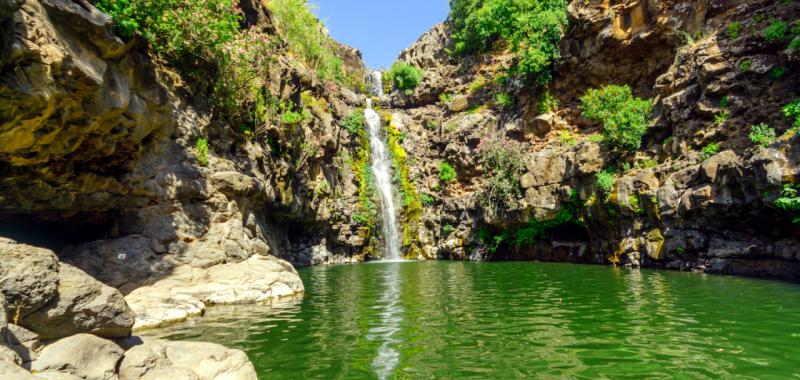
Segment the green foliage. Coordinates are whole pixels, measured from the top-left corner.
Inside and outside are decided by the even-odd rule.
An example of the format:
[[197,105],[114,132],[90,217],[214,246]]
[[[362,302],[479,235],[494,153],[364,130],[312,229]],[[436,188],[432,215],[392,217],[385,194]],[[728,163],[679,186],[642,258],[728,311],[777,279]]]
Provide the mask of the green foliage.
[[790,130],[791,133],[796,133],[800,132],[800,99],[798,99],[788,104],[783,108],[784,115],[792,120],[792,127]]
[[704,161],[705,160],[713,156],[719,152],[720,150],[720,144],[718,143],[711,143],[702,148],[701,153],[701,157]]
[[454,29],[453,38],[456,52],[463,55],[480,53],[492,50],[498,42],[505,44],[516,54],[516,65],[511,68],[514,73],[519,74],[540,85],[549,82],[551,78],[551,66],[560,56],[558,45],[567,24],[567,0],[450,0],[451,11],[450,16]]
[[266,3],[281,34],[287,42],[291,52],[298,56],[315,71],[322,80],[334,80],[342,83],[346,82],[346,78],[342,60],[336,53],[335,43],[326,32],[323,25],[312,12],[306,0],[271,0]]
[[762,123],[757,125],[752,126],[749,134],[749,138],[752,143],[763,147],[767,147],[776,141],[776,134],[775,130],[766,124]]
[[741,71],[749,71],[752,65],[752,60],[750,59],[745,59],[740,62],[739,67]]
[[415,243],[422,210],[422,204],[420,195],[411,176],[410,169],[408,163],[408,154],[401,144],[402,134],[397,128],[395,124],[391,122],[390,117],[386,125],[388,147],[393,161],[394,170],[398,187],[397,187],[403,201],[402,218],[403,245],[409,246]]
[[363,133],[365,122],[363,113],[358,111],[354,111],[349,114],[343,119],[340,124],[346,130],[352,135],[359,135]]
[[271,37],[254,28],[237,35],[223,46],[222,51],[218,61],[219,69],[216,82],[214,86],[214,102],[218,108],[233,123],[247,123],[247,128],[252,132],[251,126],[259,127],[263,125],[273,116],[275,105],[271,95],[267,94],[263,88],[263,78],[269,74],[269,66],[272,62],[274,47]]
[[771,71],[770,75],[772,79],[777,80],[778,80],[784,77],[787,73],[787,69],[784,67],[776,67]]
[[479,91],[483,89],[487,86],[487,82],[485,78],[484,77],[479,75],[473,81],[470,85],[469,87],[469,91],[470,93],[474,93]]
[[[775,201],[775,205],[780,209],[789,212],[796,212],[800,211],[800,185],[785,184],[779,198]],[[792,223],[800,227],[800,215],[795,215],[792,220]]]
[[431,120],[424,124],[424,127],[429,130],[436,130],[438,127],[438,123],[435,121]]
[[429,207],[433,205],[435,201],[434,197],[430,195],[426,194],[421,194],[420,196],[420,200],[423,205],[427,207]]
[[559,100],[552,96],[552,95],[548,89],[540,96],[538,104],[538,110],[540,114],[548,113],[553,112],[557,109],[559,105]]
[[644,210],[642,209],[640,205],[638,196],[634,194],[632,194],[628,196],[628,204],[630,208],[635,214],[640,214],[638,215],[644,214]]
[[533,246],[538,241],[548,238],[552,230],[559,227],[570,224],[582,226],[584,221],[580,215],[584,207],[584,202],[580,199],[576,190],[572,190],[570,196],[570,200],[561,206],[554,219],[543,221],[539,221],[534,218],[530,220],[526,226],[519,229],[514,233],[513,244],[517,247]]
[[561,144],[571,147],[575,146],[578,142],[576,134],[568,130],[564,130],[559,133],[559,140]]
[[197,60],[214,64],[222,53],[222,48],[227,42],[232,41],[239,30],[240,15],[236,8],[236,2],[232,0],[98,0],[94,3],[98,9],[107,13],[114,19],[117,30],[125,37],[131,37],[138,32],[150,42],[150,48],[177,66],[181,63],[191,63]]
[[730,114],[728,110],[724,110],[715,115],[714,121],[716,125],[721,126],[730,118]]
[[517,198],[521,196],[521,187],[519,181],[525,165],[522,160],[524,150],[520,144],[509,140],[493,139],[482,139],[477,148],[479,159],[488,175],[487,188],[483,195],[482,201],[486,208],[495,211],[513,204]]
[[452,225],[448,224],[446,224],[442,226],[442,232],[443,236],[448,236],[452,234],[455,230],[455,229]]
[[403,91],[407,94],[411,94],[416,87],[422,82],[424,75],[422,70],[404,62],[399,61],[394,63],[390,69],[384,74],[384,78],[397,89]]
[[200,166],[208,166],[209,163],[208,158],[208,144],[207,139],[203,138],[199,138],[196,143],[196,149],[197,161]]
[[312,117],[309,111],[303,110],[299,112],[292,110],[285,110],[281,116],[281,123],[286,126],[295,126],[309,121]]
[[596,173],[596,179],[597,187],[602,193],[608,194],[612,191],[617,181],[616,174],[613,170],[607,169]]
[[439,169],[439,177],[441,181],[445,183],[449,183],[455,181],[457,177],[457,173],[455,169],[448,163],[444,161],[441,161]]
[[783,41],[786,39],[789,28],[787,23],[781,20],[774,20],[763,30],[763,35],[765,39],[768,43],[775,43]]
[[739,37],[744,27],[742,23],[738,21],[737,21],[730,23],[727,28],[727,32],[728,36],[732,39],[735,39]]
[[611,149],[629,152],[637,151],[642,144],[642,139],[648,128],[653,105],[652,100],[646,100],[633,97],[630,87],[624,86],[609,85],[600,89],[589,90],[585,96],[581,98],[583,113],[587,118],[603,124],[603,131],[604,143]]
[[730,99],[729,96],[726,95],[721,98],[719,105],[722,108],[728,108],[730,103]]
[[594,134],[589,135],[587,139],[591,142],[600,143],[604,142],[604,138],[602,134],[598,133],[594,133]]
[[506,93],[498,93],[495,97],[495,104],[496,104],[501,108],[506,109],[512,107],[514,104],[514,100],[512,96],[510,94]]
[[454,97],[453,94],[449,93],[441,93],[439,96],[439,100],[441,105],[445,105],[449,103],[453,100]]

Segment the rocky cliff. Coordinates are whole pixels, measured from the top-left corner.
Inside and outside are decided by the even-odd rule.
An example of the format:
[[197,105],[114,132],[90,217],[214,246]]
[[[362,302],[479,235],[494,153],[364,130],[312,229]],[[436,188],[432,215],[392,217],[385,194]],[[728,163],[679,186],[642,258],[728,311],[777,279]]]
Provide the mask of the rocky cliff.
[[[400,59],[425,70],[425,80],[412,96],[396,92],[386,101],[404,139],[402,145],[414,159],[409,169],[427,202],[418,233],[423,258],[532,259],[702,270],[708,272],[798,278],[800,267],[800,235],[790,213],[775,206],[784,185],[793,183],[800,169],[800,141],[781,109],[797,97],[797,52],[787,46],[790,39],[767,41],[764,31],[778,19],[790,24],[800,11],[795,3],[762,1],[575,1],[569,5],[569,28],[560,46],[561,59],[555,66],[552,84],[539,88],[503,78],[513,53],[501,50],[469,57],[452,58],[449,25],[439,25],[401,54]],[[636,96],[654,99],[653,120],[639,152],[623,159],[613,158],[597,138],[601,126],[581,116],[580,99],[587,90],[610,84],[629,85]],[[506,165],[520,188],[499,204],[493,196],[502,178],[486,155],[493,147],[508,153]],[[780,139],[764,148],[748,141],[750,126],[761,123],[774,127]],[[604,193],[597,185],[597,173],[613,166],[619,167],[611,189]],[[442,181],[440,162],[456,168],[457,181]],[[520,230],[537,236],[535,242],[511,238],[523,236]],[[711,144],[715,149],[704,154],[700,151]]]
[[[355,174],[344,160],[358,151],[359,141],[339,125],[339,120],[358,109],[362,102],[358,95],[336,83],[320,81],[314,72],[285,52],[277,52],[262,85],[277,99],[303,111],[304,123],[292,129],[273,119],[253,132],[225,122],[208,101],[207,88],[192,82],[152,52],[143,38],[123,39],[118,35],[110,17],[83,0],[0,1],[0,235],[14,240],[1,240],[0,289],[5,297],[2,332],[7,347],[26,347],[0,361],[2,374],[25,376],[17,364],[37,372],[64,371],[83,379],[165,378],[167,373],[203,379],[256,377],[244,354],[212,345],[191,347],[177,343],[124,339],[134,330],[184,320],[215,304],[277,301],[303,294],[303,284],[289,261],[302,265],[363,260],[363,251],[371,243],[369,231],[352,221],[351,205],[357,197]],[[278,38],[267,9],[259,2],[242,1],[243,27],[255,27]],[[357,73],[362,64],[359,51],[340,45],[347,72]],[[209,355],[188,358],[178,352],[195,348]],[[89,358],[85,352],[103,352],[103,357]]]

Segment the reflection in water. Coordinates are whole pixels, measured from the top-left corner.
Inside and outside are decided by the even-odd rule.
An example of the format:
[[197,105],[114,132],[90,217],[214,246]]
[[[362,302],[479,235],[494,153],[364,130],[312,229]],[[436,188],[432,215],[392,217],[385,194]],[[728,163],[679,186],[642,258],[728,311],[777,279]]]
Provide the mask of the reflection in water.
[[370,328],[367,340],[378,340],[382,342],[377,355],[371,364],[381,380],[388,379],[393,372],[400,360],[400,354],[394,347],[402,341],[394,335],[400,331],[400,324],[403,320],[403,309],[400,297],[400,269],[401,263],[386,263],[381,265],[381,285],[383,292],[378,303],[374,307],[379,313],[380,318],[379,325]]
[[561,264],[517,263],[410,262],[310,268],[300,271],[307,290],[301,303],[209,308],[206,317],[148,334],[174,339],[210,341],[246,350],[262,379],[449,379],[594,378],[751,378],[800,379],[800,285],[730,277]]

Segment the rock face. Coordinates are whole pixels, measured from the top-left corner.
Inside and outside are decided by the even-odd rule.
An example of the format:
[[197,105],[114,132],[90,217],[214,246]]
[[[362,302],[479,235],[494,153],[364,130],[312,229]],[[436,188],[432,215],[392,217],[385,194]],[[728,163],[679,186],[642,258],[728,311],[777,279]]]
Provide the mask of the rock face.
[[120,365],[119,374],[119,380],[160,379],[235,380],[257,380],[255,369],[242,351],[227,349],[216,344],[195,342],[172,342],[155,339],[145,339],[143,343],[134,347],[127,351]]
[[47,340],[60,338],[79,333],[89,333],[103,337],[124,337],[129,335],[134,322],[133,314],[119,291],[101,283],[82,271],[68,264],[60,263],[58,296],[39,310],[25,317],[22,321],[22,326],[37,332],[41,339]]
[[289,263],[272,257],[254,256],[240,263],[218,265],[207,269],[195,269],[188,267],[180,267],[167,277],[149,286],[141,287],[125,297],[135,314],[136,323],[134,328],[138,329],[158,326],[184,320],[191,316],[201,315],[207,306],[218,304],[238,304],[270,301],[292,296],[303,291],[303,285],[296,272]]
[[59,269],[58,260],[55,254],[49,250],[18,243],[10,239],[0,238],[0,259],[0,289],[5,297],[5,309],[12,321],[27,315],[43,306],[49,301],[56,296],[59,282],[58,274]]
[[36,361],[33,362],[31,369],[35,372],[55,371],[68,373],[86,380],[114,380],[118,379],[116,372],[117,365],[124,352],[119,346],[112,342],[87,334],[80,334],[63,339],[44,348]]
[[[552,85],[538,89],[513,80],[502,84],[488,84],[508,67],[509,55],[495,52],[453,61],[445,56],[450,44],[448,25],[438,25],[401,54],[400,58],[425,70],[425,81],[415,91],[415,101],[397,93],[389,100],[404,135],[403,147],[414,159],[409,170],[419,191],[435,201],[422,211],[422,226],[414,238],[423,245],[421,258],[529,259],[586,262],[701,270],[706,272],[800,278],[800,234],[791,222],[791,214],[777,208],[774,203],[784,184],[793,183],[800,172],[800,138],[789,132],[768,148],[755,147],[747,138],[751,124],[767,123],[781,135],[792,126],[780,108],[798,95],[790,84],[797,82],[796,54],[786,49],[786,42],[768,44],[760,32],[731,36],[724,27],[737,21],[758,32],[770,22],[755,15],[770,14],[788,21],[800,14],[797,5],[762,1],[735,2],[651,1],[608,2],[574,1],[569,5],[570,29],[561,44],[561,60],[556,66]],[[637,96],[655,99],[653,122],[638,153],[620,161],[609,155],[603,145],[588,140],[601,126],[581,117],[580,98],[587,90],[608,84],[628,84]],[[480,159],[481,151],[494,140],[513,150],[518,163],[516,195],[499,207],[487,207],[485,200],[493,170]],[[576,217],[583,222],[553,230],[548,236],[526,247],[503,246],[492,254],[478,232],[513,232],[534,222],[553,220],[570,202],[584,204]],[[631,168],[619,173],[607,195],[598,190],[596,174],[610,166]],[[439,161],[446,161],[456,168],[459,180],[444,187],[438,179]],[[547,91],[559,101],[551,110],[541,110],[540,101]],[[698,151],[712,143],[720,144],[720,153],[703,158]],[[497,94],[513,94],[513,106],[494,104]],[[452,95],[448,104],[437,104],[439,93]],[[686,42],[679,39],[680,34],[699,35],[703,36]],[[783,80],[773,80],[774,72],[782,72]],[[728,118],[722,122],[714,119],[724,113]]]

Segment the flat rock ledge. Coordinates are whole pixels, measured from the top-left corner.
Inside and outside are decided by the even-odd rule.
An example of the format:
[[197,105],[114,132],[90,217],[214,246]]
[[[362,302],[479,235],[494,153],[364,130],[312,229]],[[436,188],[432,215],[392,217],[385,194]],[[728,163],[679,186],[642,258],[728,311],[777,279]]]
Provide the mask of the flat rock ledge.
[[287,262],[271,256],[256,255],[246,260],[236,263],[217,265],[206,269],[183,266],[177,268],[168,276],[150,285],[136,289],[124,298],[135,314],[134,330],[153,328],[183,321],[191,317],[202,315],[207,307],[213,305],[259,303],[268,302],[301,295],[304,291],[304,286],[295,269]]

